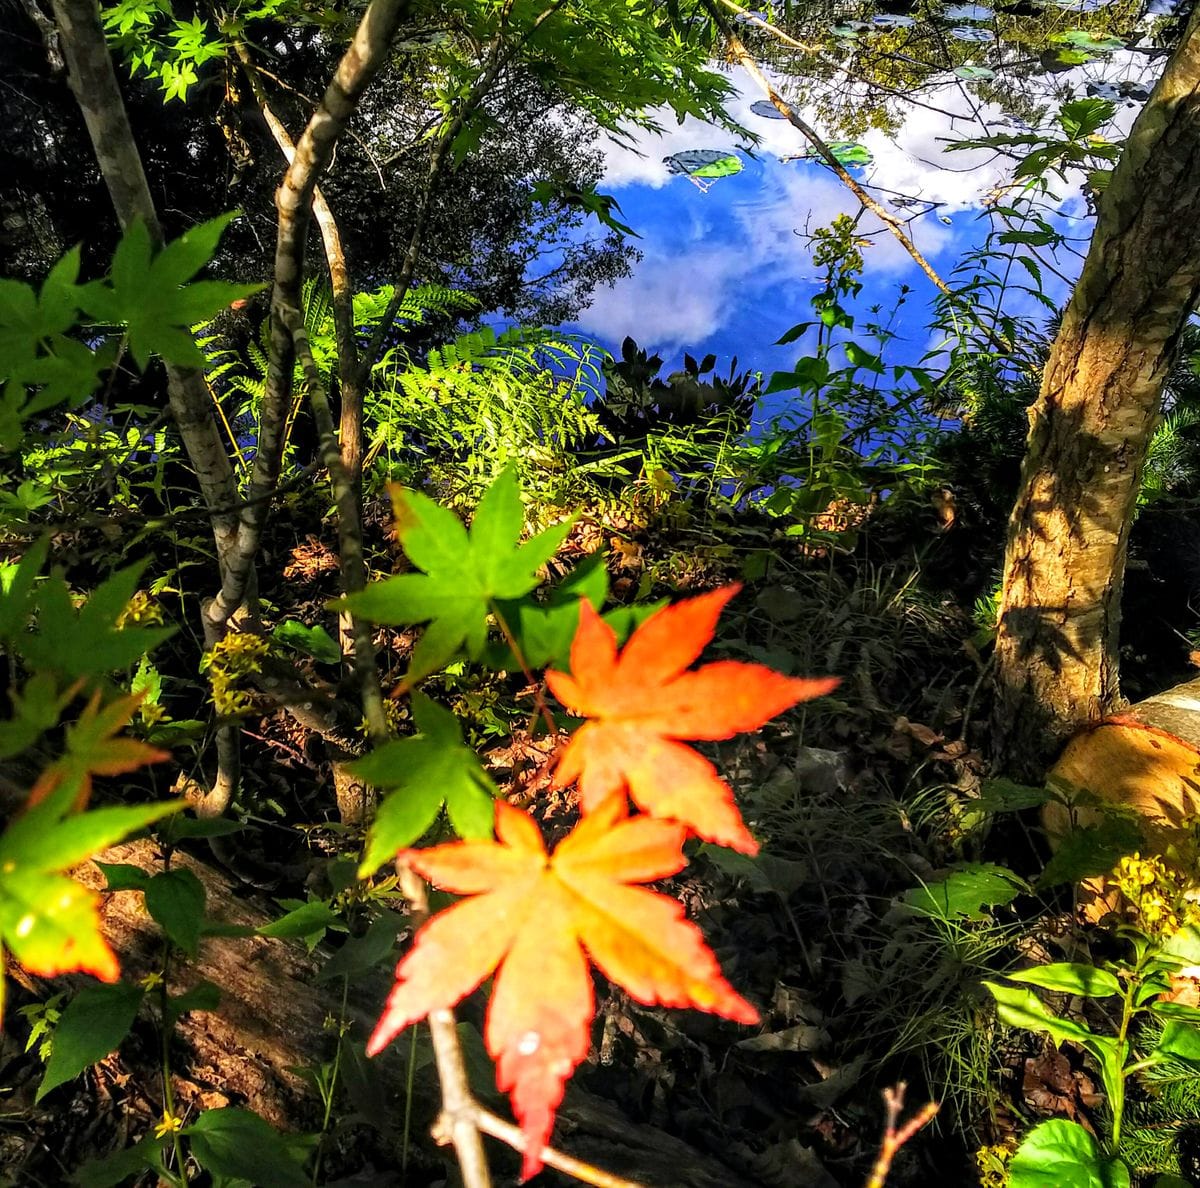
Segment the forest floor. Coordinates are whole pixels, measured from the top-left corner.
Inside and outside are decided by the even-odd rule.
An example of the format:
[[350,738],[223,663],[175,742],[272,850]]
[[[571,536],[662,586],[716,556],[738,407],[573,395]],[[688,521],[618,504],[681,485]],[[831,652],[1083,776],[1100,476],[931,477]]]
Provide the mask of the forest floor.
[[[733,606],[713,651],[803,675],[840,675],[835,695],[803,706],[758,733],[714,750],[764,851],[754,860],[706,844],[668,887],[703,929],[731,982],[761,1008],[764,1023],[753,1035],[710,1016],[643,1007],[599,980],[593,1051],[573,1081],[557,1132],[565,1149],[648,1185],[838,1186],[862,1184],[879,1144],[885,1087],[906,1080],[910,1112],[934,1097],[941,1115],[898,1156],[889,1184],[974,1183],[976,1148],[1004,1139],[1007,1094],[1039,1102],[1045,1113],[1088,1109],[1082,1074],[1042,1058],[1040,1047],[1002,1051],[977,980],[1016,938],[1015,926],[929,919],[903,897],[978,847],[967,810],[982,781],[989,668],[972,639],[978,628],[954,599],[923,588],[918,566],[897,562],[884,530],[844,550],[776,539],[767,526],[614,525],[585,517],[571,540],[576,554],[607,544],[616,597],[693,593],[757,571]],[[292,1131],[321,1129],[322,1073],[339,1041],[326,1016],[338,1008],[318,970],[347,940],[331,932],[312,956],[294,941],[207,942],[195,970],[175,970],[183,985],[203,977],[238,989],[245,1015],[216,1027],[199,1011],[177,1030],[172,1065],[177,1099],[189,1107],[244,1104]],[[245,806],[259,858],[224,864],[203,843],[177,858],[201,872],[212,908],[237,923],[260,924],[324,886],[331,859],[354,850],[356,833],[337,821],[329,747],[282,711],[246,719]],[[148,1133],[161,1115],[161,1054],[150,1026],[90,1073],[34,1102],[41,1066],[24,1012],[47,988],[27,981],[13,989],[0,1059],[6,1102],[0,1134],[0,1182],[13,1185],[65,1185],[76,1169]],[[430,1184],[455,1183],[446,1154],[427,1137],[438,1103],[425,1042],[401,1040],[386,1078],[376,1078],[343,1049],[321,1164],[322,1184]],[[571,795],[545,791],[550,744],[520,727],[529,705],[517,682],[483,682],[451,677],[430,692],[463,715],[495,780],[557,833],[574,820]],[[337,593],[335,542],[304,514],[277,525],[267,551],[284,581],[262,593],[269,620],[333,624],[324,604]],[[348,1035],[367,1025],[385,994],[399,917],[375,967],[352,978]],[[152,968],[136,912],[110,896],[110,924],[127,973]],[[162,667],[168,707],[197,688],[195,638],[183,633]],[[472,999],[460,1013],[476,1093],[497,1105],[479,1035],[482,1008]],[[389,572],[395,560],[382,511],[375,518],[375,568]],[[384,655],[400,668],[411,639],[383,632]],[[497,1153],[498,1182],[515,1182],[516,1160]],[[1008,849],[1033,861],[1028,835],[1018,831]],[[311,674],[331,682],[337,671],[309,659]],[[387,914],[404,906],[394,898],[374,902]],[[568,1182],[550,1170],[534,1183]],[[143,847],[134,858],[152,863],[159,857]],[[121,1183],[98,1174],[83,1183]]]

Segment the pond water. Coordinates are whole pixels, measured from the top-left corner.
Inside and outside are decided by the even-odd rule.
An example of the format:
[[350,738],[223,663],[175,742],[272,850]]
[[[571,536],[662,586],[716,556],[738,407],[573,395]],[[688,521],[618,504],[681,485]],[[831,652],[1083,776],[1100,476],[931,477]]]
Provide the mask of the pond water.
[[[787,25],[788,35],[815,48],[798,52],[743,18],[738,27],[781,95],[826,139],[872,196],[908,221],[907,232],[940,275],[954,286],[956,267],[994,229],[996,192],[1011,180],[1015,159],[988,148],[948,152],[953,141],[1055,127],[1062,103],[1087,97],[1111,100],[1113,117],[1099,132],[1108,139],[1123,138],[1166,59],[1160,45],[1165,0],[1144,6],[1087,0],[1042,6],[1019,0],[996,11],[978,4],[914,5],[893,2],[874,10],[841,6]],[[629,146],[605,141],[606,175],[599,189],[614,195],[644,254],[627,279],[598,292],[574,328],[616,351],[627,333],[677,368],[685,350],[698,357],[709,352],[768,373],[793,365],[799,349],[774,344],[792,325],[811,316],[809,300],[823,286],[807,234],[842,213],[859,214],[859,202],[824,164],[805,158],[807,143],[769,104],[748,74],[729,68],[735,92],[728,112],[759,139],[756,144],[690,118],[678,126],[669,110],[661,114],[662,132],[637,132]],[[869,244],[858,313],[875,304],[888,314],[906,285],[912,291],[896,313],[889,362],[914,364],[941,343],[929,326],[933,285],[876,217],[866,211],[857,226]],[[1066,298],[1093,227],[1082,171],[1055,181],[1042,212],[1069,240],[1057,249],[1034,249],[1042,261],[1043,291],[1056,305]],[[734,154],[741,170],[722,177],[693,179],[675,169],[694,164],[696,150],[708,150],[708,159]],[[1005,312],[1042,317],[1047,312],[1033,297],[1014,288],[1005,294]]]

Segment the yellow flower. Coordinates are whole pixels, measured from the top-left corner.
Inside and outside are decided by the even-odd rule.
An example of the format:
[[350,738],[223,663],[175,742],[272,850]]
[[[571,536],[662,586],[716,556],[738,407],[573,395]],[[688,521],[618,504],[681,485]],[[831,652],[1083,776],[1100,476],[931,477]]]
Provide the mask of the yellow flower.
[[182,1118],[171,1114],[168,1110],[164,1109],[162,1120],[155,1127],[155,1138],[161,1139],[182,1129],[184,1123]]
[[155,989],[163,983],[163,977],[160,971],[152,971],[139,980],[139,985],[144,989],[148,991]]

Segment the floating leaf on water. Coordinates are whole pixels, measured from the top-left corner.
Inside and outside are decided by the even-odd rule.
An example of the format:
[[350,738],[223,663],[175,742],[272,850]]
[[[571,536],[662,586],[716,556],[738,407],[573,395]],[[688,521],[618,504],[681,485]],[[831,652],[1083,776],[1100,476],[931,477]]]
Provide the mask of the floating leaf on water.
[[955,4],[946,7],[939,15],[946,20],[956,22],[985,22],[993,19],[994,13],[992,9],[978,4]]
[[1089,53],[1107,53],[1124,48],[1125,42],[1117,37],[1107,36],[1097,36],[1085,30],[1079,29],[1071,29],[1051,35],[1048,40],[1052,45],[1063,46]]
[[889,29],[909,28],[915,25],[915,19],[911,16],[883,13],[875,16],[872,23],[876,28]]
[[1089,82],[1086,87],[1086,93],[1089,97],[1093,97],[1112,102],[1118,101],[1122,95],[1115,84],[1108,82]]
[[763,118],[772,119],[787,119],[769,100],[758,100],[751,104],[750,109],[751,113]]
[[992,30],[978,26],[965,25],[951,27],[948,31],[950,36],[960,41],[976,43],[989,43],[995,41],[995,35]]
[[736,154],[714,149],[696,149],[682,151],[663,158],[669,172],[694,178],[715,179],[733,175],[741,172],[743,167],[741,159]]
[[953,74],[961,79],[968,81],[987,81],[995,78],[995,72],[989,68],[970,64],[956,67]]
[[[842,141],[829,142],[827,147],[838,163],[846,167],[861,167],[871,164],[873,157],[869,149],[865,146],[856,142]],[[822,158],[815,148],[809,148],[805,154],[806,158],[822,160]]]

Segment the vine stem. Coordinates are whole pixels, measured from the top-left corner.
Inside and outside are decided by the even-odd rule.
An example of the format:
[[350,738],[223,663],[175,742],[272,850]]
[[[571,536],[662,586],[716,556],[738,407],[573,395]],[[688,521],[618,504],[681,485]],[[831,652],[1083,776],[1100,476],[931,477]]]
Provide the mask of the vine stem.
[[551,737],[557,733],[557,726],[554,721],[552,713],[545,699],[542,681],[535,677],[512,631],[495,602],[491,600],[489,607],[506,642],[511,649],[528,683],[534,690],[534,710],[529,729],[540,715]]

